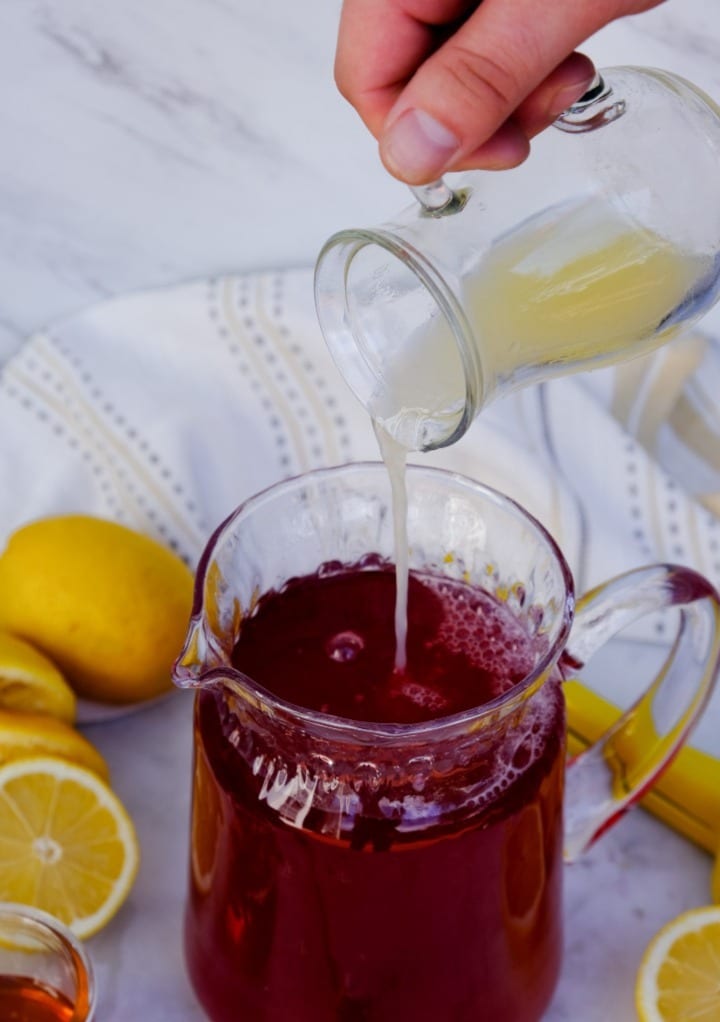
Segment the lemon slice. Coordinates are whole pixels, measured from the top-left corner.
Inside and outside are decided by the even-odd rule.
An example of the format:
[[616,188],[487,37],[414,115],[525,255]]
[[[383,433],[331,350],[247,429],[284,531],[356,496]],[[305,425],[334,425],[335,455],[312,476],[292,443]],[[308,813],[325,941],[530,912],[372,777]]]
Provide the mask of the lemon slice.
[[0,708],[48,714],[68,723],[75,721],[76,707],[75,694],[57,667],[45,656],[26,641],[4,632],[0,632]]
[[139,863],[138,845],[132,822],[120,801],[107,785],[92,771],[54,757],[31,757],[10,762],[0,768],[0,901],[20,902],[46,911],[60,919],[80,938],[86,938],[103,927],[121,906],[131,889]]
[[47,755],[56,756],[86,767],[96,773],[105,781],[109,781],[109,768],[99,751],[80,733],[64,721],[42,714],[15,712],[7,712],[0,709],[0,765],[22,757]]
[[717,1022],[720,1017],[720,907],[714,906],[686,912],[664,927],[650,943],[640,967],[636,988],[636,1006],[641,1022]]

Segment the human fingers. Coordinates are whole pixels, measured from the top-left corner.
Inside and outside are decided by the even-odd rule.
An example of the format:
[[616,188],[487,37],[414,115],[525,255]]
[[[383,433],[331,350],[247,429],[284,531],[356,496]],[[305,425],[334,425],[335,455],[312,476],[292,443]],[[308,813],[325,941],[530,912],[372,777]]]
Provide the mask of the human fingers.
[[596,73],[594,66],[588,57],[576,52],[566,58],[514,111],[511,120],[503,125],[485,142],[454,165],[453,170],[463,170],[481,167],[485,169],[500,169],[520,163],[529,151],[529,140],[552,123],[586,91],[594,79]]
[[339,91],[355,108],[371,132],[377,137],[392,107],[402,91],[421,64],[444,40],[454,25],[477,7],[480,0],[344,0],[340,20],[335,61],[335,78]]
[[584,60],[563,63],[579,43],[615,17],[653,7],[661,0],[595,0],[591,3],[564,0],[484,0],[449,39],[425,58],[396,99],[379,134],[380,154],[387,168],[397,177],[413,185],[429,181],[446,171],[472,166],[503,167],[520,163],[528,153],[528,136],[538,127],[538,115],[556,93],[554,74],[563,82],[565,107],[584,93],[592,77]]
[[596,71],[592,61],[586,56],[576,51],[572,53],[550,72],[543,82],[526,97],[513,112],[513,121],[530,139],[554,121],[587,91],[595,79]]

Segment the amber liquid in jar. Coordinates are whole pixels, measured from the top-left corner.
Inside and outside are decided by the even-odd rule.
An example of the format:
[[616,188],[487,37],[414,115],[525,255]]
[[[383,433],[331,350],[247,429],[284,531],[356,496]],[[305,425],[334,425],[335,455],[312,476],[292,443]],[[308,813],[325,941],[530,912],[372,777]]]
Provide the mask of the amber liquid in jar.
[[66,996],[54,988],[29,977],[21,976],[0,975],[0,1019],[4,1022],[72,1022],[76,1018],[74,1006]]

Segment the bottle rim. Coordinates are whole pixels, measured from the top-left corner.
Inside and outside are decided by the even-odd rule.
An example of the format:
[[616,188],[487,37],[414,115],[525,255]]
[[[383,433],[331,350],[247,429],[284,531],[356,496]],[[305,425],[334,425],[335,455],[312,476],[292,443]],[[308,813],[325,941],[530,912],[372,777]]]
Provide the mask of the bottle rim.
[[353,313],[349,287],[350,272],[355,259],[369,247],[377,246],[400,262],[430,297],[449,327],[464,376],[464,403],[445,430],[421,444],[408,449],[430,451],[454,444],[469,428],[484,400],[484,382],[477,341],[458,296],[459,284],[452,285],[425,256],[399,234],[384,228],[352,228],[336,232],[326,241],[317,258],[314,279],[315,306],[319,323],[326,345],[340,373],[366,410],[381,378],[364,353],[368,348],[361,327]]
[[71,1022],[92,1022],[96,1008],[96,988],[94,972],[91,960],[84,946],[67,925],[47,912],[22,903],[0,901],[0,930],[11,931],[19,950],[36,949],[38,944],[44,946],[47,950],[61,956],[72,971],[76,987]]

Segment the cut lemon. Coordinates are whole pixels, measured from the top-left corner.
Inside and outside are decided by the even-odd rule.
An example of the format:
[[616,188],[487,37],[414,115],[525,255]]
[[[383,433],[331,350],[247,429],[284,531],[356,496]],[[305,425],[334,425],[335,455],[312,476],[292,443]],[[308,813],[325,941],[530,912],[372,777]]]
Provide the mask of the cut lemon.
[[76,696],[58,668],[44,655],[27,642],[6,632],[0,632],[0,708],[5,709],[47,714],[69,723],[75,721],[76,709]]
[[92,771],[54,757],[34,757],[12,761],[0,767],[0,901],[20,902],[44,910],[64,922],[79,938],[86,938],[103,927],[116,912],[129,894],[138,868],[139,852],[133,824],[121,802],[106,784]]
[[7,712],[0,709],[0,765],[22,757],[51,755],[59,757],[86,767],[96,773],[105,781],[109,781],[109,770],[107,764],[97,749],[75,729],[63,721],[43,714]]
[[651,942],[642,961],[636,987],[636,1006],[641,1022],[717,1022],[720,1018],[720,907],[714,906],[686,912],[665,926]]

